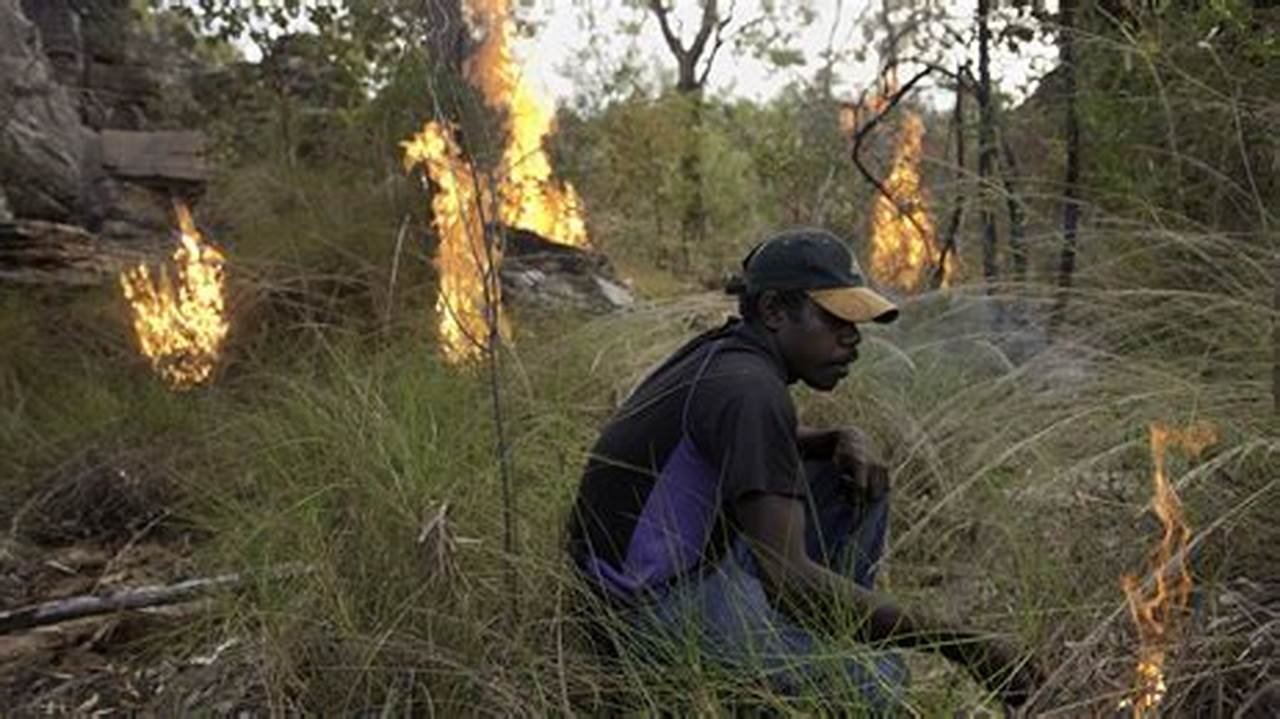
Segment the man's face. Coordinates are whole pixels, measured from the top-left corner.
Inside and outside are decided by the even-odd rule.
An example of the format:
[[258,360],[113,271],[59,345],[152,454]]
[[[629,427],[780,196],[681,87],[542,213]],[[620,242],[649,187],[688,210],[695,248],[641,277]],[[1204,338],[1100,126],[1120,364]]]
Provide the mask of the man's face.
[[818,390],[830,391],[848,374],[848,365],[858,358],[857,347],[862,338],[856,324],[837,317],[808,299],[797,313],[766,311],[766,323],[772,331],[791,376]]

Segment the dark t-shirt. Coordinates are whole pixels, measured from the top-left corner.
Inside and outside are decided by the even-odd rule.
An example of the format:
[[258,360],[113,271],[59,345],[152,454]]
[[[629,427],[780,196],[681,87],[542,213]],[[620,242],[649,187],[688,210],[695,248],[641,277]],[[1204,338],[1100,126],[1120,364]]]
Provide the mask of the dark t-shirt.
[[626,600],[698,570],[721,555],[733,531],[732,506],[742,496],[758,492],[803,497],[804,477],[796,437],[797,421],[783,362],[759,331],[741,321],[731,320],[723,326],[692,339],[647,377],[605,426],[588,459],[569,526],[570,551],[580,568],[610,593]]

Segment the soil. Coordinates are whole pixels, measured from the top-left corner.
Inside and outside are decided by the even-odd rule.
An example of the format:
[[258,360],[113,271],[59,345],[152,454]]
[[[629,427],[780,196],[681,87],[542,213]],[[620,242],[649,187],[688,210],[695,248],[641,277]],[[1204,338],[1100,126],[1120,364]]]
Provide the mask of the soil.
[[[101,716],[124,713],[184,713],[197,708],[223,714],[265,706],[250,658],[255,654],[237,638],[220,637],[214,628],[192,632],[192,623],[205,621],[208,600],[86,618],[0,636],[0,705],[17,715],[66,714]],[[175,581],[193,576],[186,544],[180,541],[142,541],[117,545],[86,541],[54,548],[10,543],[0,551],[0,607],[11,608],[73,596]]]

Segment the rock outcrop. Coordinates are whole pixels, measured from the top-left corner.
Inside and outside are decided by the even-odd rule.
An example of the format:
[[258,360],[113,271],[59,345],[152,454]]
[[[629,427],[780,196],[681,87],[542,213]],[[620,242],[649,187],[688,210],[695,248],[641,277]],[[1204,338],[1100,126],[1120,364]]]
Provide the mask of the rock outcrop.
[[94,133],[81,123],[76,99],[66,86],[59,83],[52,64],[44,54],[41,37],[35,25],[27,19],[18,0],[0,0],[0,184],[8,198],[9,212],[18,217],[91,225],[95,203],[90,198],[94,177],[91,158],[94,152]]
[[[186,80],[194,66],[182,51],[137,31],[128,0],[0,0],[0,224],[0,243],[23,238],[21,247],[0,247],[9,264],[3,274],[7,279],[38,278],[43,281],[65,279],[48,264],[35,273],[15,272],[14,258],[33,258],[32,238],[77,236],[72,228],[51,233],[48,227],[79,228],[97,238],[89,246],[119,244],[136,248],[167,243],[170,218],[169,197],[199,195],[210,174],[201,133],[181,130],[196,114]],[[75,263],[78,269],[65,275],[66,282],[83,283],[92,266],[110,267],[110,263]],[[53,256],[60,256],[61,248],[49,248]]]

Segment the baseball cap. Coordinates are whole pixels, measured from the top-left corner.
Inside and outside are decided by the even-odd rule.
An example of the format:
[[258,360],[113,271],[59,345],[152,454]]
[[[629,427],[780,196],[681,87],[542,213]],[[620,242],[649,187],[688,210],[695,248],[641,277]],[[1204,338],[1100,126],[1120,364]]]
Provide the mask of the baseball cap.
[[804,290],[815,303],[840,318],[853,322],[892,322],[899,314],[897,306],[869,286],[860,266],[842,241],[829,231],[816,228],[793,228],[776,233],[752,249],[743,261],[743,281],[729,288],[734,293],[753,293],[767,289],[782,290]]

